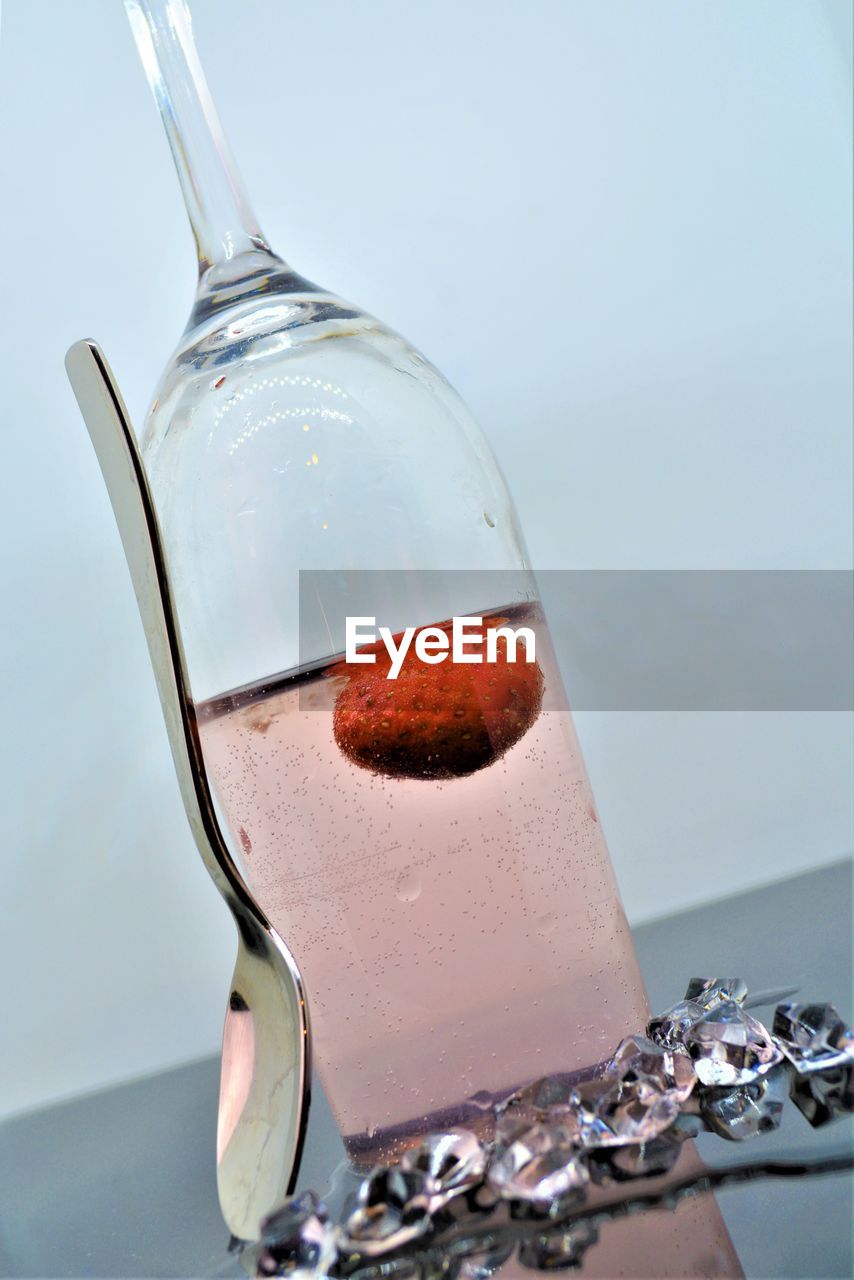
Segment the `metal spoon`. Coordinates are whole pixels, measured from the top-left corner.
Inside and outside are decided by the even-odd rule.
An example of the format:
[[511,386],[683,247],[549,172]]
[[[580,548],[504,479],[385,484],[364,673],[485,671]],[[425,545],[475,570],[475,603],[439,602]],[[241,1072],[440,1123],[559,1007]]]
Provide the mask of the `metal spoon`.
[[307,1008],[299,972],[291,955],[252,896],[230,854],[219,825],[201,752],[162,540],[138,446],[118,387],[100,347],[88,340],[75,343],[66,356],[66,370],[97,455],[119,529],[147,639],[184,806],[202,859],[234,917],[238,934],[238,950],[224,1028],[217,1140],[217,1181],[221,1209],[232,1235],[244,1240],[257,1239],[260,1219],[279,1205],[295,1183],[307,1122],[310,1094],[310,1040]]

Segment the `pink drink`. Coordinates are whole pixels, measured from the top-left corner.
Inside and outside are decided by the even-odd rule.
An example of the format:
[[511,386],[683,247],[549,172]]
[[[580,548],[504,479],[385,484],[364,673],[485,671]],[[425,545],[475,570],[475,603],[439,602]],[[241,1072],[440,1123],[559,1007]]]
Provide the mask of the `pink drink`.
[[647,1012],[644,990],[570,715],[555,692],[561,688],[541,620],[525,616],[538,630],[537,655],[547,684],[544,708],[530,730],[495,763],[467,776],[442,781],[384,777],[350,762],[333,739],[332,712],[338,684],[318,669],[286,675],[208,702],[199,708],[201,739],[210,775],[247,881],[295,957],[307,988],[317,1065],[351,1157],[365,1159],[387,1152],[441,1123],[472,1121],[495,1097],[545,1074],[583,1069],[609,1055],[622,1036],[643,1027]]
[[[210,700],[198,709],[202,743],[212,780],[248,882],[295,956],[307,989],[317,1065],[351,1159],[363,1164],[393,1159],[420,1135],[459,1122],[487,1130],[493,1100],[542,1075],[582,1070],[609,1056],[623,1036],[642,1029],[648,1014],[643,986],[572,723],[542,620],[515,608],[500,611],[537,629],[537,654],[547,686],[542,712],[527,733],[496,762],[470,775],[445,781],[384,777],[351,763],[334,741],[333,709],[341,681],[327,677],[338,660]],[[633,1217],[610,1225],[584,1264],[590,1276],[741,1276],[741,1269],[713,1199],[684,1202],[676,1214]],[[510,1280],[530,1273],[513,1260],[500,1270]],[[681,1167],[686,1174],[698,1157],[685,1146]]]

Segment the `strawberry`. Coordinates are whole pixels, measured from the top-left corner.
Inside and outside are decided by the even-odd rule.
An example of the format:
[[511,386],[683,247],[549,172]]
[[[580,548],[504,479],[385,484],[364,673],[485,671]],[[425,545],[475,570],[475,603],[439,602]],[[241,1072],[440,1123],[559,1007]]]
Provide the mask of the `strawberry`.
[[[494,763],[529,730],[541,710],[544,677],[537,662],[527,662],[521,645],[515,663],[508,662],[506,639],[498,637],[496,661],[477,664],[453,663],[450,653],[440,664],[426,664],[416,655],[414,638],[396,680],[387,678],[392,661],[382,641],[359,650],[376,654],[375,665],[339,663],[328,674],[348,678],[336,699],[333,715],[333,731],[337,745],[354,764],[382,775],[420,779],[444,779],[465,776]],[[491,616],[484,620],[481,633],[508,620]],[[450,624],[442,623],[440,628],[450,633]]]

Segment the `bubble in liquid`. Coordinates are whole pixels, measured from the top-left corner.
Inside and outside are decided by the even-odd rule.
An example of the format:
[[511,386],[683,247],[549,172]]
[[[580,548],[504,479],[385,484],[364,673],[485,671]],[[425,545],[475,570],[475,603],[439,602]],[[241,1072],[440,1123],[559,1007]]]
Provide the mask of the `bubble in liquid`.
[[538,933],[542,936],[548,936],[554,931],[558,923],[559,917],[558,913],[556,912],[548,912],[542,915],[537,919],[536,924]]
[[398,900],[404,903],[410,903],[416,901],[422,892],[422,881],[416,870],[410,867],[405,869],[396,880],[395,893]]

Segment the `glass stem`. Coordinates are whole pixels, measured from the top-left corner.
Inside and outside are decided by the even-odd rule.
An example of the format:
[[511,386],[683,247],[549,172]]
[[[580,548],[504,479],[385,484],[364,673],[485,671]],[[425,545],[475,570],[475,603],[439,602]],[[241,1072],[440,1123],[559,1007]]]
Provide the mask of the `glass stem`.
[[164,124],[196,244],[201,288],[212,269],[219,282],[242,275],[241,255],[253,254],[256,271],[259,257],[276,262],[250,206],[216,112],[193,39],[191,16],[185,0],[124,0],[139,53]]

